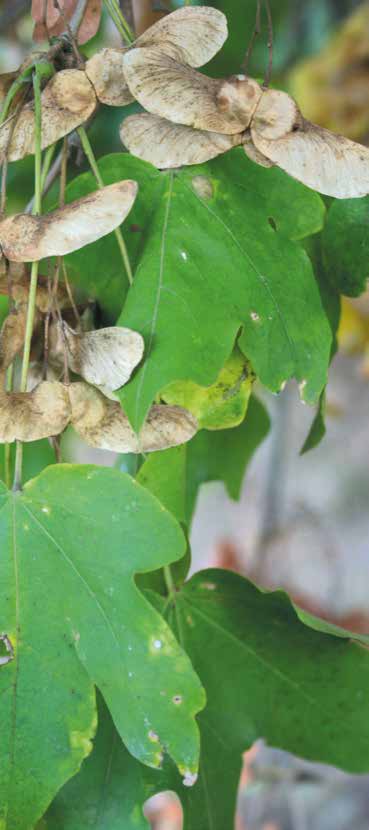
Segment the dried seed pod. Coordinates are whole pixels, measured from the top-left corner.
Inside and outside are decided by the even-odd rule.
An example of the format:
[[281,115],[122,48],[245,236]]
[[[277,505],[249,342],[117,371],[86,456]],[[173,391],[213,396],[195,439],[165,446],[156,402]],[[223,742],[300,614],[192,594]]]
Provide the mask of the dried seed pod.
[[127,383],[134,369],[141,360],[144,350],[144,342],[142,336],[138,333],[129,329],[120,327],[110,327],[78,334],[65,323],[62,323],[69,368],[90,383],[97,386],[104,385],[111,390],[115,390]]
[[115,229],[123,222],[132,207],[137,191],[137,183],[128,179],[105,187],[91,194],[43,216],[33,216],[26,214],[19,214],[7,218],[0,223],[0,243],[4,255],[11,261],[35,261],[50,256],[67,254],[99,239]]
[[202,130],[207,130],[227,134],[239,133],[245,130],[249,125],[261,91],[260,85],[242,76],[242,80],[236,78],[227,82],[207,77],[164,54],[159,46],[128,50],[124,57],[124,68],[126,80],[133,95],[148,112],[165,118],[172,122],[189,126]]
[[196,420],[184,408],[173,406],[153,406],[150,411],[147,420],[138,436],[134,433],[120,404],[106,398],[96,389],[84,383],[74,383],[69,388],[72,412],[71,423],[78,434],[92,447],[118,452],[131,452],[135,453],[157,451],[184,443],[192,438],[197,429]]
[[161,169],[201,163],[216,157],[242,142],[242,134],[228,135],[200,130],[196,130],[188,126],[171,124],[168,120],[146,113],[126,117],[120,128],[120,136],[123,143],[131,153]]
[[[188,8],[179,9],[161,19],[148,29],[134,42],[134,47],[159,46],[162,53],[196,68],[206,63],[219,51],[227,36],[227,21],[222,12],[208,7]],[[124,56],[130,48],[117,49],[105,48],[86,62],[85,69],[87,76],[93,85],[98,101],[113,106],[121,106],[132,102],[134,98],[126,83],[124,68]]]
[[338,198],[353,198],[369,194],[369,149],[339,135],[334,134],[303,119],[294,101],[286,93],[269,90],[263,93],[263,98],[256,111],[251,127],[252,140],[258,151],[276,165],[296,179],[321,193]]
[[[93,113],[96,107],[96,94],[84,71],[73,69],[65,69],[54,75],[41,94],[42,114],[42,149],[68,134],[86,121]],[[6,153],[9,161],[15,161],[34,153],[34,104],[31,102],[25,105],[13,125],[13,116],[7,119],[0,127],[0,163],[2,163]]]
[[[51,35],[55,36],[60,35],[65,31],[66,26],[66,22],[72,22],[73,16],[78,10],[78,0],[63,0],[62,7],[65,15],[61,15],[56,3],[52,0],[32,0],[32,7],[31,11],[35,24],[33,35],[33,41],[40,41],[48,39]],[[101,15],[101,0],[88,0],[84,5],[84,11],[82,19],[78,29],[78,33],[77,40],[79,44],[83,44],[95,35],[99,27]]]
[[86,62],[85,69],[87,76],[94,88],[97,97],[100,102],[112,106],[122,106],[132,102],[134,98],[125,82],[124,67],[123,59],[126,49],[120,49],[106,48],[96,54]]
[[144,32],[135,42],[135,47],[145,47],[157,44],[163,51],[167,49],[180,49],[184,62],[193,67],[199,67],[209,62],[222,47],[228,35],[227,22],[225,15],[221,12],[211,7],[186,7],[175,11],[165,16]]
[[243,135],[242,140],[243,149],[250,160],[263,167],[268,168],[275,166],[273,162],[271,161],[258,150],[254,144],[252,140],[250,132],[246,131]]
[[[2,326],[0,334],[0,372],[6,370],[23,347],[25,338],[27,311],[27,304],[23,303],[11,311],[5,319]],[[35,325],[38,323],[37,314],[35,317]]]
[[33,441],[60,434],[65,428],[70,420],[71,408],[67,388],[60,383],[42,382],[32,392],[18,393],[0,393],[0,443],[10,443],[16,440],[24,442]]

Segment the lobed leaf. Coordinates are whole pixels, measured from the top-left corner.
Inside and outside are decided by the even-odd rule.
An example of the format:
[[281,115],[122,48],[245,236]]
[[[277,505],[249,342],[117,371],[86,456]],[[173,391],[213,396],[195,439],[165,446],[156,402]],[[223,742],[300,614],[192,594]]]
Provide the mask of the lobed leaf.
[[162,618],[142,596],[134,584],[133,573],[155,569],[183,556],[186,542],[177,523],[148,492],[117,470],[87,466],[56,465],[26,485],[22,494],[11,493],[1,486],[0,534],[2,543],[0,570],[0,630],[9,638],[15,657],[0,669],[1,712],[0,777],[0,825],[6,830],[31,830],[61,785],[77,771],[83,758],[89,753],[96,724],[93,684],[98,685],[111,712],[118,731],[130,752],[145,763],[156,767],[161,763],[163,748],[177,762],[183,776],[196,773],[199,744],[194,716],[204,704],[204,694],[189,662]]

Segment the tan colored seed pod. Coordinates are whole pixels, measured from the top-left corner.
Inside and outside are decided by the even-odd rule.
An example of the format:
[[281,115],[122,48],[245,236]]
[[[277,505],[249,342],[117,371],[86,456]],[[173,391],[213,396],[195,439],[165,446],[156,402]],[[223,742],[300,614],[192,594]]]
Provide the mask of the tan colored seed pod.
[[42,382],[32,392],[18,393],[0,393],[0,443],[10,443],[16,440],[28,442],[60,434],[65,428],[70,420],[71,410],[67,387],[60,383]]
[[96,386],[105,386],[113,391],[127,383],[134,369],[142,358],[144,350],[144,342],[142,337],[139,333],[123,327],[112,327],[86,332],[76,333],[65,322],[62,324],[69,368],[90,383]]
[[172,124],[166,119],[146,113],[126,117],[120,128],[120,136],[123,143],[133,155],[151,163],[160,169],[175,168],[184,165],[199,164],[214,158],[242,142],[242,134],[228,135],[196,129],[182,125]]
[[[219,51],[227,36],[227,22],[225,16],[218,10],[206,7],[190,8],[186,7],[167,15],[144,32],[132,45],[137,48],[152,46],[159,46],[161,53],[194,67],[200,66],[206,63]],[[98,101],[113,106],[123,106],[133,101],[134,97],[127,86],[124,69],[124,56],[132,47],[120,49],[106,48],[96,54],[86,62],[85,71],[94,88]]]
[[199,67],[209,62],[222,47],[228,35],[227,20],[223,13],[211,7],[186,7],[175,11],[163,17],[141,35],[135,42],[134,47],[158,46],[164,51],[168,50],[169,55],[175,49],[180,50],[183,61],[193,67]]
[[251,126],[251,138],[258,152],[296,179],[321,193],[338,198],[355,198],[369,194],[369,149],[346,138],[319,127],[304,119],[299,111],[295,102],[287,93],[271,90],[266,90],[256,111]]
[[131,103],[134,99],[125,82],[124,67],[123,59],[126,49],[120,49],[106,48],[96,54],[86,62],[85,69],[87,75],[94,88],[97,97],[100,102],[112,106],[122,106]]
[[[10,366],[16,356],[23,348],[25,337],[27,313],[27,303],[22,303],[10,312],[3,322],[0,333],[0,372],[2,372]],[[37,313],[35,316],[35,326],[38,322]]]
[[71,423],[78,434],[92,447],[123,453],[129,452],[136,453],[157,451],[184,443],[191,439],[196,432],[197,426],[196,421],[190,413],[180,407],[173,406],[152,406],[147,419],[138,437],[134,432],[120,404],[108,399],[96,389],[84,383],[74,383],[69,388],[72,412]]
[[[41,147],[45,148],[71,132],[86,121],[93,113],[96,107],[96,96],[93,88],[85,73],[81,70],[67,69],[59,72],[50,80],[41,94],[42,116],[42,138]],[[3,161],[6,153],[9,161],[15,161],[35,152],[34,139],[34,104],[31,102],[25,105],[18,116],[14,114],[0,126],[0,165]]]
[[67,254],[99,239],[115,229],[123,222],[132,207],[137,191],[137,183],[128,179],[105,187],[87,196],[45,215],[33,216],[26,214],[18,214],[7,218],[0,223],[0,244],[4,255],[11,261],[36,261],[47,257]]
[[[166,119],[174,123],[186,125],[196,129],[228,134],[240,133],[248,127],[257,102],[260,88],[258,84],[245,78],[242,83],[237,79],[226,83],[221,79],[214,79],[206,77],[195,70],[164,54],[159,46],[141,49],[131,49],[124,55],[124,68],[126,80],[133,95],[148,112]],[[245,86],[252,95],[250,100],[244,92]]]

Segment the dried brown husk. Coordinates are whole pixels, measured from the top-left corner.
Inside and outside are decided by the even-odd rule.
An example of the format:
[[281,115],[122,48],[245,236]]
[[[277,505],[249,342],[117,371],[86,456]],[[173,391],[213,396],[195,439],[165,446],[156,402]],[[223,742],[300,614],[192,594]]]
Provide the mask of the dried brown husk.
[[243,149],[250,160],[257,164],[266,168],[270,168],[276,165],[271,161],[258,150],[254,144],[251,135],[249,131],[247,131],[243,134],[242,141]]
[[104,386],[114,391],[127,383],[134,369],[142,359],[144,348],[144,342],[142,337],[139,333],[123,327],[109,327],[93,331],[77,333],[64,322],[62,324],[69,368],[90,383],[97,386]]
[[68,424],[71,414],[71,407],[67,387],[60,383],[45,382],[40,383],[32,392],[18,393],[20,392],[7,393],[3,391],[0,394],[0,443],[10,443],[16,440],[28,442],[60,434]]
[[[137,48],[152,46],[159,46],[160,52],[191,66],[197,67],[207,63],[221,48],[227,36],[227,22],[225,17],[220,11],[206,7],[179,9],[161,19],[148,29],[132,45]],[[93,85],[98,99],[103,103],[113,106],[121,106],[132,102],[134,98],[126,83],[124,67],[124,56],[130,48],[117,49],[105,48],[88,60],[85,66],[86,74]]]
[[[35,23],[33,34],[33,40],[38,41],[46,40],[51,36],[56,36],[62,34],[66,28],[66,22],[72,22],[73,16],[77,9],[78,4],[78,0],[61,0],[60,4],[64,14],[61,14],[54,0],[32,0],[32,8],[31,12]],[[82,20],[78,28],[77,41],[79,44],[83,44],[95,35],[99,27],[102,9],[101,0],[87,0]]]
[[120,128],[120,136],[123,143],[131,153],[161,169],[169,168],[202,163],[216,157],[241,143],[243,134],[225,135],[220,133],[198,130],[182,125],[173,124],[166,119],[146,113],[126,117]]
[[[252,141],[259,152],[290,175],[318,192],[337,198],[353,198],[369,194],[369,149],[342,136],[334,134],[303,119],[294,101],[283,92],[276,96],[275,91],[264,92],[264,99],[262,107],[258,107],[251,126]],[[271,105],[268,111],[268,100]],[[280,111],[280,122],[277,118]],[[294,119],[293,112],[297,113]]]
[[136,453],[157,451],[182,444],[191,439],[197,430],[197,422],[190,413],[180,407],[155,405],[151,409],[139,436],[135,434],[120,404],[108,399],[96,389],[84,383],[73,383],[69,388],[72,412],[71,422],[76,432],[92,447],[123,453],[129,452]]
[[254,81],[243,77],[224,82],[224,80],[208,78],[195,70],[164,54],[159,46],[128,50],[124,57],[125,76],[132,94],[147,111],[175,123],[226,134],[240,133],[248,127],[261,92],[259,85]]
[[[0,333],[0,372],[7,369],[24,346],[27,314],[27,304],[23,303],[12,309],[4,321]],[[35,326],[38,322],[37,313],[35,319]]]
[[0,222],[0,243],[4,255],[10,260],[19,262],[36,261],[47,257],[67,254],[99,239],[115,229],[123,222],[132,207],[137,191],[137,183],[131,180],[126,180],[105,187],[91,194],[43,216],[31,216],[27,214],[17,214]]
[[86,74],[93,86],[97,97],[100,102],[112,106],[123,106],[132,102],[134,98],[125,82],[124,65],[123,57],[127,49],[105,48],[87,61],[85,67]]
[[162,50],[175,48],[181,50],[184,62],[193,67],[199,67],[209,62],[222,47],[228,35],[227,22],[225,15],[221,12],[211,7],[186,7],[175,11],[161,19],[143,33],[135,42],[135,47],[145,47],[153,45],[161,46]]
[[[41,94],[42,116],[42,130],[41,147],[45,148],[71,132],[86,121],[93,113],[97,104],[95,92],[84,71],[75,69],[67,69],[59,72],[50,80]],[[35,152],[34,135],[34,103],[27,103],[18,115],[14,114],[0,126],[0,163],[4,162],[5,154],[10,161],[15,161]]]

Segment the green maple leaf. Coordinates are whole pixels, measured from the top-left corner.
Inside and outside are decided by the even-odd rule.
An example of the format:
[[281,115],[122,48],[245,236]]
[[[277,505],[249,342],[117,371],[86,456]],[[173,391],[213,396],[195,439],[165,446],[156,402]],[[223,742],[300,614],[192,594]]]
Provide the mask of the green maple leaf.
[[30,830],[60,787],[77,770],[90,749],[96,725],[94,684],[101,690],[119,733],[131,753],[148,765],[159,766],[164,750],[176,761],[183,777],[195,773],[200,743],[194,716],[204,704],[203,692],[189,661],[180,648],[167,625],[137,589],[133,574],[154,569],[183,556],[186,542],[177,523],[146,490],[129,477],[116,470],[86,466],[59,465],[49,468],[26,485],[22,494],[9,492],[1,485],[0,537],[1,541],[0,583],[0,629],[14,653],[13,658],[0,666],[0,830]]

